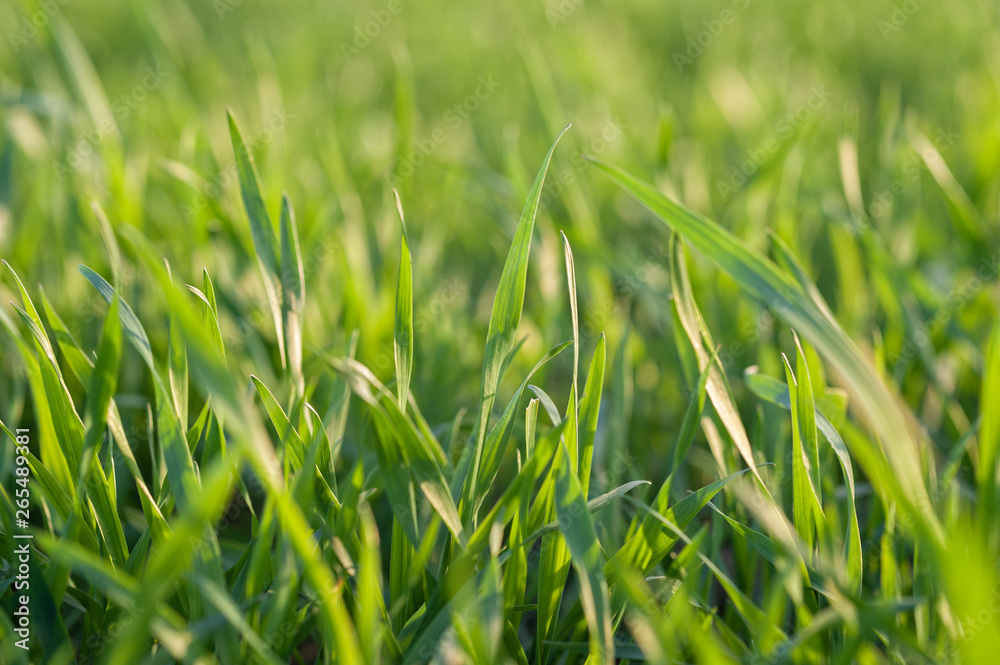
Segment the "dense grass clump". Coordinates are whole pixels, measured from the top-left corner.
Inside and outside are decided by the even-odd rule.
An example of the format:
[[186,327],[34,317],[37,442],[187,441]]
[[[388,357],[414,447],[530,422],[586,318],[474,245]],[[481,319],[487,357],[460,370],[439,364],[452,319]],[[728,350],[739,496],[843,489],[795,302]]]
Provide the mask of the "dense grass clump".
[[1000,653],[1000,72],[997,7],[973,0],[954,5],[581,2],[412,5],[161,1],[121,8],[105,2],[0,7],[10,47],[0,53],[0,296],[0,429],[0,662],[7,663],[774,663],[994,663]]

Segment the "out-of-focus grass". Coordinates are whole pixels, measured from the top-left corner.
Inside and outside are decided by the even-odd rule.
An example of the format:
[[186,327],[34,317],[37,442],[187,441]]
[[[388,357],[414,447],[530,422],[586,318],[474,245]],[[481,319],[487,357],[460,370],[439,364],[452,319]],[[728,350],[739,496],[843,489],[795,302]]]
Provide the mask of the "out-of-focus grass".
[[[662,662],[990,662],[1000,641],[997,509],[1000,221],[1000,11],[994,3],[597,2],[467,4],[244,2],[24,2],[0,5],[0,254],[5,259],[3,325],[0,421],[32,432],[33,651],[14,648],[16,447],[2,453],[2,659],[12,662],[243,662],[606,661],[611,657]],[[538,192],[532,186],[546,150],[569,122]],[[231,135],[226,109],[239,119],[240,142]]]

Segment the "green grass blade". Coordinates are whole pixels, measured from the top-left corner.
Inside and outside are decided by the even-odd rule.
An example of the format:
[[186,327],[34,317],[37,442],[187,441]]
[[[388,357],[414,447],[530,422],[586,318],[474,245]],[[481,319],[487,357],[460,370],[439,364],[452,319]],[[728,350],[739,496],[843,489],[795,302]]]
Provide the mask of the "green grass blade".
[[896,498],[914,515],[913,525],[936,543],[943,543],[943,532],[939,521],[932,511],[926,509],[930,503],[919,465],[919,439],[899,402],[840,326],[833,324],[794,280],[771,262],[712,221],[674,202],[652,187],[617,167],[595,161],[599,169],[680,234],[693,246],[716,263],[750,294],[774,310],[792,327],[809,340],[826,359],[840,372],[862,409],[884,441],[886,450],[903,490]]
[[436,441],[428,441],[406,415],[399,409],[398,402],[391,394],[365,366],[351,359],[331,359],[334,368],[348,378],[355,393],[371,406],[379,432],[379,444],[380,467],[387,476],[387,493],[394,494],[393,507],[406,528],[414,546],[419,547],[420,543],[417,533],[415,496],[406,497],[409,478],[413,479],[456,539],[461,542],[465,540],[464,529],[442,467],[446,460],[442,451]]
[[172,400],[181,425],[185,427],[188,420],[188,374],[187,357],[179,325],[175,320],[171,320],[169,326],[168,363],[168,378]]
[[722,365],[718,358],[713,357],[715,345],[694,299],[684,253],[684,245],[674,233],[671,237],[670,272],[676,312],[698,361],[698,371],[703,372],[710,367],[705,390],[731,438],[748,467],[759,478],[749,441]]
[[583,394],[580,404],[580,454],[579,475],[585,499],[589,494],[594,454],[594,447],[602,396],[605,370],[606,354],[606,342],[603,332],[599,338],[588,372]]
[[289,371],[297,396],[302,397],[305,389],[302,367],[303,357],[303,318],[305,303],[305,277],[297,226],[290,199],[286,193],[282,197],[282,202],[280,218],[281,248],[282,323]]
[[483,452],[490,419],[501,376],[501,371],[513,346],[522,311],[531,241],[538,204],[547,171],[555,148],[568,127],[554,140],[540,167],[519,220],[495,296],[488,330],[480,395],[480,410],[477,422],[474,449],[470,470],[464,490],[467,513],[462,515],[464,523],[473,523],[475,499],[480,493],[479,470],[482,464]]
[[394,351],[397,385],[396,389],[400,410],[405,412],[408,398],[413,359],[414,340],[413,335],[413,299],[412,268],[408,237],[402,205],[398,192],[393,190],[394,198],[402,229],[401,236],[400,262],[396,292],[395,317]]
[[282,303],[281,280],[277,239],[274,226],[263,198],[261,181],[252,154],[244,142],[232,111],[227,109],[229,128],[234,151],[242,198],[249,221],[254,248],[263,281],[275,328],[282,366],[286,367],[286,357],[282,318]]
[[[556,483],[556,508],[559,526],[569,550],[581,587],[581,599],[590,635],[590,655],[598,663],[613,663],[615,658],[608,586],[603,570],[604,562],[593,521],[588,510],[579,480],[572,471],[567,458],[559,467]],[[568,458],[569,452],[564,445],[561,450],[563,456]]]
[[60,318],[51,304],[44,291],[40,289],[40,295],[46,320],[52,332],[56,343],[71,370],[82,385],[88,385],[90,381],[90,376],[93,369],[93,362],[82,349],[64,322]]
[[[856,495],[854,471],[849,451],[841,435],[821,410],[815,409],[816,427],[826,438],[840,463],[847,490],[848,528],[845,541],[848,577],[851,588],[859,590],[862,582],[862,548],[856,503]],[[756,396],[787,410],[791,410],[791,397],[787,385],[773,378],[754,372],[748,371],[744,377],[747,385]]]
[[503,413],[487,436],[484,448],[485,452],[482,459],[482,468],[479,475],[481,482],[481,492],[476,498],[475,511],[477,515],[499,471],[503,459],[503,455],[514,428],[516,412],[528,383],[535,373],[569,346],[571,342],[564,342],[552,349],[541,358],[529,372],[511,399]]
[[804,400],[800,395],[800,389],[809,382],[804,378],[798,382],[786,357],[782,356],[784,361],[790,398],[792,421],[793,519],[796,531],[805,544],[811,561],[816,541],[816,522],[821,510],[816,492],[812,482],[803,431],[805,422],[809,416],[802,413]]
[[107,414],[116,385],[122,349],[121,330],[119,320],[120,300],[116,298],[109,309],[105,320],[99,349],[89,388],[86,414],[87,424],[82,459],[79,469],[77,494],[78,500],[85,490],[90,498],[111,557],[116,566],[123,566],[128,555],[122,523],[117,512],[114,487],[109,482],[98,461],[93,463],[106,428]]
[[[664,532],[655,516],[646,513],[637,532],[612,558],[605,567],[605,572],[613,583],[620,570],[630,568],[648,571],[665,558],[677,541],[676,534]],[[730,482],[748,472],[750,469],[743,469],[708,485],[690,494],[662,514],[673,524],[682,529],[686,528],[705,505]]]
[[815,405],[813,397],[813,385],[805,353],[798,337],[793,333],[796,344],[796,369],[795,373],[799,381],[796,391],[797,401],[798,431],[801,438],[808,477],[813,491],[816,497],[818,507],[822,507],[822,497],[821,474],[815,413]]
[[979,436],[979,457],[976,476],[979,488],[980,522],[988,542],[997,530],[997,522],[996,518],[998,493],[997,488],[1000,483],[1000,410],[997,405],[1000,405],[1000,319],[994,325],[991,337],[986,351],[982,382],[980,403],[982,412],[982,419]]

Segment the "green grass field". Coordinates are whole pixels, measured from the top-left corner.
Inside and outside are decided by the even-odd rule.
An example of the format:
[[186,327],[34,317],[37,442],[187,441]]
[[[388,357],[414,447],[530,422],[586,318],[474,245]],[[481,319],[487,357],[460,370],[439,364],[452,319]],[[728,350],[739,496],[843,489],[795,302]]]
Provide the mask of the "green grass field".
[[814,3],[714,0],[704,3],[591,0],[489,3],[34,0],[0,2],[0,366],[0,663],[581,664],[615,663],[993,664],[1000,655],[1000,4],[986,0]]

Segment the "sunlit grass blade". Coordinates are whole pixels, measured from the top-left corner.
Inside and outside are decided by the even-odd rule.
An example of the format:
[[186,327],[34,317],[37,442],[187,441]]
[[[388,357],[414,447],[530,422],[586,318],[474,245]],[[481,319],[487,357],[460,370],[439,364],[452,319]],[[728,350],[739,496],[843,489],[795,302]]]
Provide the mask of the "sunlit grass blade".
[[464,487],[465,511],[462,522],[470,523],[474,521],[474,498],[480,494],[479,470],[482,463],[485,442],[494,403],[501,376],[501,371],[513,346],[522,311],[531,241],[538,204],[547,171],[555,148],[568,126],[554,141],[543,161],[530,191],[515,232],[494,300],[487,337],[480,394],[480,410],[475,431],[474,448],[469,474]]
[[937,543],[944,541],[941,525],[934,513],[918,506],[927,507],[930,503],[918,461],[920,448],[910,420],[900,406],[898,399],[883,382],[878,374],[840,327],[832,324],[796,282],[771,262],[712,221],[677,204],[652,187],[617,167],[594,161],[601,170],[730,275],[745,290],[778,313],[787,323],[812,343],[841,374],[855,396],[858,404],[885,442],[885,449],[900,480],[904,493],[896,498],[914,515],[913,526]]
[[[650,481],[638,480],[626,483],[586,502],[586,510],[590,513],[595,513],[615,500],[623,496],[632,490],[642,485],[649,485]],[[529,542],[546,534],[556,531],[559,527],[559,520],[557,519],[543,526],[531,533],[525,540]]]
[[[527,554],[523,548],[518,547],[513,553],[511,559],[506,563],[504,573],[504,604],[510,620],[505,633],[512,631],[519,615],[513,608],[524,604],[528,574],[527,565]],[[526,537],[525,525],[534,477],[527,482],[523,483],[518,498],[519,504],[513,514],[510,530],[509,543],[521,543]],[[524,451],[518,450],[518,471],[520,475],[533,456],[538,412],[538,399],[531,399],[525,411],[525,444]],[[523,648],[516,652],[523,656]]]
[[792,420],[793,520],[798,535],[805,542],[810,558],[814,550],[816,534],[816,522],[821,518],[822,510],[816,489],[813,485],[810,456],[806,449],[812,445],[808,441],[809,421],[812,420],[812,437],[815,438],[815,423],[810,399],[808,409],[801,391],[808,392],[808,377],[801,377],[798,381],[787,359],[783,355],[790,398]]
[[390,494],[396,494],[393,505],[414,545],[418,547],[416,496],[405,496],[408,480],[399,485],[403,479],[412,477],[455,538],[461,542],[465,540],[464,529],[442,467],[446,461],[443,453],[436,441],[428,441],[400,409],[397,401],[364,365],[350,359],[336,359],[331,361],[336,369],[350,380],[353,391],[370,405],[378,428],[380,445],[378,449],[383,472],[392,475],[385,480],[393,485],[386,488]]
[[114,487],[108,480],[95,458],[106,429],[108,411],[116,386],[122,350],[122,338],[119,320],[120,300],[115,299],[108,311],[102,332],[100,347],[89,387],[86,409],[86,431],[82,458],[77,481],[77,501],[86,492],[94,505],[105,541],[109,548],[112,560],[117,565],[123,565],[127,557],[127,546],[121,522],[116,508]]
[[185,427],[188,420],[188,374],[187,357],[180,331],[179,324],[175,321],[171,321],[169,327],[168,364],[168,378],[172,400],[180,422]]
[[400,263],[396,291],[394,349],[397,385],[396,389],[400,410],[405,412],[408,398],[413,359],[413,298],[412,269],[408,237],[402,206],[398,192],[392,190],[402,229],[401,238]]
[[242,198],[249,221],[254,248],[272,315],[280,354],[282,367],[286,366],[286,347],[284,337],[282,315],[281,267],[279,263],[279,246],[274,226],[263,198],[261,181],[251,152],[244,142],[231,109],[227,110],[229,129],[235,156]]
[[[848,530],[845,539],[845,548],[848,578],[853,589],[860,589],[862,581],[862,548],[856,503],[856,493],[854,471],[849,451],[842,437],[822,411],[815,409],[816,427],[826,438],[840,463],[847,490]],[[771,403],[788,410],[792,408],[788,386],[775,379],[749,370],[744,377],[747,385],[754,394]]]
[[45,291],[40,289],[40,296],[46,321],[51,329],[55,342],[69,366],[71,371],[82,385],[88,385],[93,367],[93,362],[81,348],[74,336],[56,312],[45,293]]
[[[646,572],[665,558],[677,541],[677,534],[665,532],[653,514],[645,514],[636,533],[608,562],[605,568],[605,572],[611,582],[615,581],[618,571],[624,568],[633,568]],[[663,513],[666,518],[680,529],[686,528],[705,505],[730,482],[748,472],[750,469],[744,469],[726,477],[716,481],[690,494]]]
[[[190,500],[194,489],[198,484],[190,451],[170,392],[154,361],[148,337],[142,325],[126,301],[118,297],[121,310],[121,322],[124,332],[146,363],[152,375],[155,392],[157,433],[166,463],[171,488],[180,505],[184,506]],[[105,279],[86,266],[79,266],[79,270],[109,303],[115,298],[115,291]]]
[[[696,552],[705,566],[709,568],[733,603],[748,628],[760,639],[764,647],[777,642],[786,638],[784,632],[770,620],[768,616],[762,611],[716,563],[702,553]],[[646,512],[673,533],[675,537],[689,543],[690,539],[679,526],[647,505],[630,497],[629,501]]]
[[305,304],[305,276],[297,226],[290,199],[286,193],[282,196],[280,220],[281,248],[280,264],[281,268],[282,304],[282,321],[289,371],[296,394],[300,397],[304,394],[305,387],[302,367],[303,357],[303,319]]
[[484,445],[485,452],[482,459],[482,468],[480,474],[482,492],[475,498],[477,515],[499,471],[503,459],[503,455],[513,431],[517,409],[529,381],[539,370],[569,346],[571,342],[567,341],[553,348],[542,357],[528,373],[510,401],[502,414],[488,434]]
[[225,346],[219,322],[219,314],[216,299],[214,285],[206,268],[203,272],[203,284],[202,289],[190,285],[186,287],[201,300],[204,306],[203,311],[206,327],[210,332],[219,353],[225,358]]
[[1000,405],[1000,319],[994,325],[984,359],[980,404],[982,421],[979,431],[979,456],[976,477],[978,481],[980,520],[987,542],[996,535],[997,529],[996,515],[997,511],[998,485],[1000,485],[1000,408],[996,405]]
[[584,388],[584,393],[580,402],[580,454],[579,475],[585,499],[589,494],[594,454],[594,446],[603,389],[606,355],[606,346],[605,337],[603,333],[599,337],[590,366]]
[[[612,663],[615,657],[611,621],[611,612],[607,581],[604,572],[604,558],[599,545],[595,528],[586,505],[579,480],[570,468],[567,458],[559,467],[556,479],[556,510],[559,526],[568,548],[581,585],[581,598],[590,634],[590,653],[597,663]],[[561,451],[563,456],[568,456],[568,449],[563,445]]]
[[733,398],[732,392],[720,361],[714,355],[714,344],[695,301],[687,269],[683,244],[676,233],[671,236],[670,269],[674,305],[679,319],[697,358],[699,374],[709,368],[706,390],[712,404],[749,469],[759,478],[749,440]]

